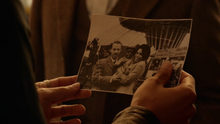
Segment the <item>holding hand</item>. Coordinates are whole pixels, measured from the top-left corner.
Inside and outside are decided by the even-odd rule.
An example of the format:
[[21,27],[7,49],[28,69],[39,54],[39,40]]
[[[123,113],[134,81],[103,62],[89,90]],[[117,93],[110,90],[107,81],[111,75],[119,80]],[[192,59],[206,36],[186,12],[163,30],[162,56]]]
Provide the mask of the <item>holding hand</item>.
[[111,77],[110,81],[111,80],[110,82],[119,81],[120,81],[120,75],[119,74],[121,73],[117,72]]
[[[68,116],[81,115],[85,113],[85,107],[82,105],[62,105],[54,107],[50,107],[54,104],[73,99],[86,98],[90,97],[91,95],[91,91],[89,90],[80,89],[80,83],[76,83],[77,77],[78,76],[71,76],[69,77],[64,77],[56,78],[51,80],[47,80],[43,82],[41,82],[35,83],[39,97],[45,116],[46,120],[48,124],[57,124],[60,122],[50,122],[52,118],[55,118]],[[64,122],[59,123],[61,124],[63,123],[67,124],[72,123],[76,124],[80,124],[82,122],[78,119],[74,119]]]
[[115,62],[115,66],[119,66],[123,64],[127,61],[128,61],[128,59],[124,57],[121,58],[117,61]]
[[193,77],[189,74],[184,71],[183,70],[181,74],[180,85],[175,87],[169,88],[164,88],[163,86],[170,80],[172,73],[173,69],[171,64],[169,62],[165,62],[161,68],[154,77],[149,78],[146,80],[144,82],[137,90],[134,95],[131,104],[131,106],[141,106],[146,108],[152,112],[153,112],[156,117],[157,117],[161,124],[189,124],[188,120],[192,117],[193,117],[196,111],[196,107],[192,104],[195,102],[196,98],[195,85],[195,81]]

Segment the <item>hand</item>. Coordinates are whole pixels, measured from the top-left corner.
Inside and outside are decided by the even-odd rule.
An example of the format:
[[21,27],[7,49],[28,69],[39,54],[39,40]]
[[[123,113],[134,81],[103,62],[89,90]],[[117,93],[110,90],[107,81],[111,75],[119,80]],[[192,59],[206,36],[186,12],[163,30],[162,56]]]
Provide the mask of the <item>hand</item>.
[[126,62],[128,59],[127,60],[124,56],[123,58],[121,58],[117,61],[116,61],[114,66],[119,66]]
[[120,63],[125,63],[128,59],[125,57],[124,57],[120,59]]
[[[50,123],[51,119],[61,117],[67,116],[80,115],[84,114],[85,110],[85,107],[82,105],[62,105],[54,107],[50,107],[54,104],[73,99],[83,98],[87,98],[91,96],[91,91],[89,90],[80,89],[80,83],[76,83],[77,77],[78,76],[72,76],[68,77],[62,77],[53,79],[46,82],[41,82],[35,83],[39,97],[44,113],[47,123],[48,124],[55,124],[59,122],[51,122]],[[82,122],[78,119],[73,119],[65,122],[61,122],[60,124],[64,123],[67,124],[72,123],[76,124],[80,124]]]
[[117,72],[115,73],[119,78],[124,75],[122,72]]
[[147,79],[144,82],[137,90],[134,95],[131,104],[131,106],[141,106],[146,108],[152,112],[153,112],[156,117],[157,117],[161,124],[189,124],[188,120],[192,117],[193,117],[196,111],[196,109],[194,105],[193,104],[196,98],[195,85],[195,81],[193,77],[189,74],[184,71],[183,70],[181,74],[180,85],[170,88],[164,88],[163,86],[169,81],[172,74],[173,69],[171,64],[169,62],[165,62],[155,76]]
[[117,72],[111,77],[110,81],[111,80],[110,82],[119,81],[120,81],[120,77],[118,76],[119,72]]

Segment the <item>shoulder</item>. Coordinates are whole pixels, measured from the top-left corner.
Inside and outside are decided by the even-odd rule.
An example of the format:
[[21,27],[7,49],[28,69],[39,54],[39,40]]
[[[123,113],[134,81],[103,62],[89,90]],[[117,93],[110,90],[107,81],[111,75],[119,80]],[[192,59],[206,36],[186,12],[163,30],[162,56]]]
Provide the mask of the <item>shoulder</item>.
[[106,57],[108,58],[103,58],[98,60],[97,63],[97,64],[106,63],[108,61],[110,61],[110,57]]
[[137,66],[145,68],[146,65],[145,61],[141,61],[137,63],[136,62],[136,66]]

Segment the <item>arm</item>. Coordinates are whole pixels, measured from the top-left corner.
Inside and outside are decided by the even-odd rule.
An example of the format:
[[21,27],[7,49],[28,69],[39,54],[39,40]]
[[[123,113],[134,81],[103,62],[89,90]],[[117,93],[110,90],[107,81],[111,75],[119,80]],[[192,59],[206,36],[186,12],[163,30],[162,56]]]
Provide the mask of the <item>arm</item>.
[[[98,60],[96,64],[95,65],[94,70],[93,68],[92,78],[92,82],[95,84],[105,84],[103,85],[107,84],[106,85],[110,83],[110,81],[111,75],[108,75],[104,73],[104,69],[106,69],[103,62],[104,61]],[[106,72],[109,73],[111,72]]]
[[132,68],[132,69],[129,73],[128,75],[124,74],[125,73],[120,73],[118,74],[121,80],[119,81],[123,84],[129,84],[138,79],[144,72],[145,67],[145,65],[146,67],[145,62],[140,62],[136,64],[134,68]]
[[122,58],[120,58],[117,62],[116,61],[114,66],[116,69],[121,66],[126,62],[129,60],[124,57]]

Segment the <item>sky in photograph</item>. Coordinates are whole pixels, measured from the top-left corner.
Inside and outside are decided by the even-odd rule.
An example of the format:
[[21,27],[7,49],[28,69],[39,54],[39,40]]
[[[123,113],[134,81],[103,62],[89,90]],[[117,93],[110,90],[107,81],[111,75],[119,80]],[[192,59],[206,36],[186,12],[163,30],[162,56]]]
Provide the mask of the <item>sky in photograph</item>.
[[[91,19],[91,24],[88,41],[92,41],[94,38],[98,37],[99,39],[99,44],[102,45],[108,45],[113,42],[117,40],[121,41],[124,46],[134,46],[138,44],[146,44],[147,42],[146,43],[145,33],[132,30],[126,28],[120,25],[120,22],[118,17],[114,16],[107,16],[93,15]],[[190,34],[189,32],[184,38],[182,43],[181,43],[180,47],[188,46],[189,42]],[[154,50],[153,46],[150,50]],[[84,55],[87,56],[87,54]],[[87,52],[89,52],[88,50]]]

